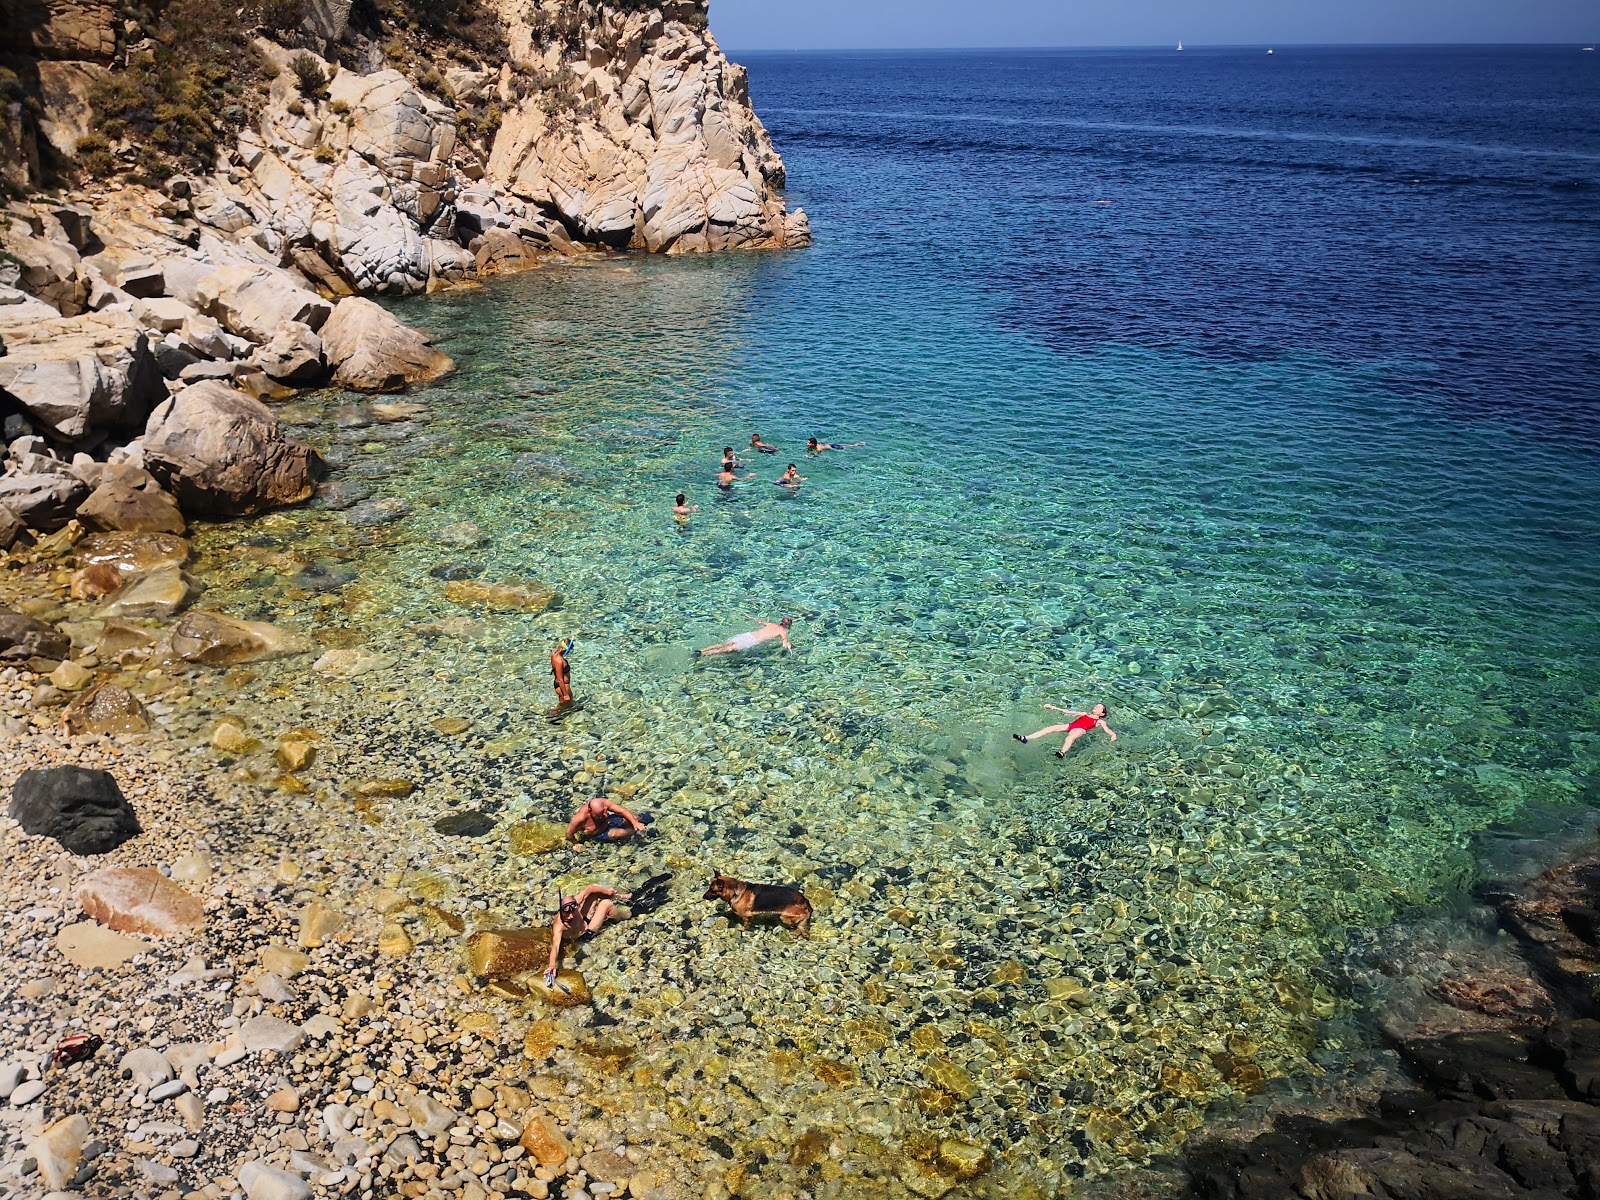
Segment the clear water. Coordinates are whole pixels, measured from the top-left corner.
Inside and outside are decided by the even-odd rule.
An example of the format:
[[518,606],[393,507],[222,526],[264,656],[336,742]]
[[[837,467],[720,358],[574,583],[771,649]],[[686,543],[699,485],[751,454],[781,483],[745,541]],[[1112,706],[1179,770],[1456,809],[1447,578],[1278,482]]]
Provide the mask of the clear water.
[[[1469,876],[1477,831],[1600,799],[1600,62],[1568,52],[1469,50],[765,57],[751,60],[752,87],[818,235],[814,249],[789,255],[590,260],[403,304],[402,315],[439,333],[461,372],[418,394],[429,423],[363,427],[364,401],[328,395],[290,411],[355,481],[410,508],[392,525],[353,529],[328,509],[264,520],[265,541],[353,569],[358,581],[320,596],[236,553],[211,571],[219,598],[271,620],[349,624],[401,660],[390,673],[318,699],[390,714],[444,770],[412,803],[418,825],[457,802],[560,820],[585,788],[529,793],[543,763],[600,757],[660,816],[657,843],[625,851],[618,876],[661,861],[804,885],[825,901],[812,943],[726,930],[686,887],[677,917],[591,958],[661,1083],[595,1076],[585,1086],[667,1106],[686,1173],[708,1180],[728,1166],[713,1137],[777,1194],[929,1194],[928,1135],[970,1139],[995,1158],[976,1194],[1044,1195],[1175,1145],[1213,1102],[1340,1068],[1340,1042],[1318,1036],[1342,1003],[1318,972],[1351,930],[1449,902]],[[430,571],[464,566],[486,582],[542,581],[563,594],[559,611],[415,633],[462,614]],[[603,865],[486,855],[458,876],[532,923],[549,888]],[[1121,740],[1091,734],[1065,760],[1010,737],[1100,700]],[[429,746],[425,718],[475,706],[485,727],[523,740],[515,762],[477,740],[458,759]],[[796,650],[695,661],[691,650],[788,614]],[[555,733],[544,722],[550,648],[570,633],[581,711]],[[728,496],[711,486],[721,449],[756,432],[782,448]],[[827,1169],[799,1146],[811,1130],[834,1142]],[[806,436],[868,445],[808,459]],[[794,495],[770,483],[793,460],[807,479]],[[487,543],[452,547],[450,528],[469,520]],[[682,523],[669,510],[679,490],[700,510]]]

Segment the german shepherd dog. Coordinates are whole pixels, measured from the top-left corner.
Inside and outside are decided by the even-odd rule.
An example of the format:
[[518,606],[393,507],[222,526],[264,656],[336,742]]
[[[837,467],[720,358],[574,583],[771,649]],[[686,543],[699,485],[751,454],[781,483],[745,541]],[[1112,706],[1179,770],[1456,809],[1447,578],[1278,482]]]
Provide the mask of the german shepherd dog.
[[743,922],[744,928],[748,931],[752,917],[775,916],[784,924],[793,926],[801,938],[808,938],[812,906],[799,888],[740,881],[717,871],[703,899],[723,899]]

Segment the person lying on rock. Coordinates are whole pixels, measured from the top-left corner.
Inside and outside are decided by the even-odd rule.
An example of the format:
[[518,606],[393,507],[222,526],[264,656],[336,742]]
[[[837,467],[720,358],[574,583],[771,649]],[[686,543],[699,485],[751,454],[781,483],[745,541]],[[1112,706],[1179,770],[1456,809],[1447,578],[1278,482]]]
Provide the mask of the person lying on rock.
[[645,833],[646,824],[643,819],[626,808],[601,795],[585,802],[572,817],[566,832],[566,839],[577,842],[589,839],[616,842],[624,841],[636,833]]

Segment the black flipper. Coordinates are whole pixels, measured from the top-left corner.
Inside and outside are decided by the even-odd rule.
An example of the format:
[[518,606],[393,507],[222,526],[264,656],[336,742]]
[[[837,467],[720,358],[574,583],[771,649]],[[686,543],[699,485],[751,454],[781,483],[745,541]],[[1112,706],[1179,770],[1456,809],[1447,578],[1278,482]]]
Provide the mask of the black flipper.
[[630,912],[635,916],[647,914],[656,910],[669,899],[667,885],[671,878],[670,872],[653,877],[641,884],[633,893],[628,905]]

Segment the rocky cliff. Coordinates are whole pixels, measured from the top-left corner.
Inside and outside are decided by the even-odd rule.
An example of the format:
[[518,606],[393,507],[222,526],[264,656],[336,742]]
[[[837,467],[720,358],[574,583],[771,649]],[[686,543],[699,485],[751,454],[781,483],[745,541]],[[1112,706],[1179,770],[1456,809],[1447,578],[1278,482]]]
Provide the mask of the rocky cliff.
[[[707,27],[705,0],[251,0],[243,10],[221,0],[0,0],[0,411],[9,448],[0,506],[36,530],[62,525],[114,466],[120,495],[174,489],[187,512],[243,513],[310,494],[316,456],[279,445],[272,413],[258,401],[328,381],[381,391],[446,372],[450,360],[358,295],[412,293],[606,248],[677,253],[806,246],[806,215],[784,208],[782,162],[750,105],[744,72],[724,57]],[[177,438],[194,461],[147,460],[146,447]],[[252,478],[237,448],[254,444],[271,479]]]

